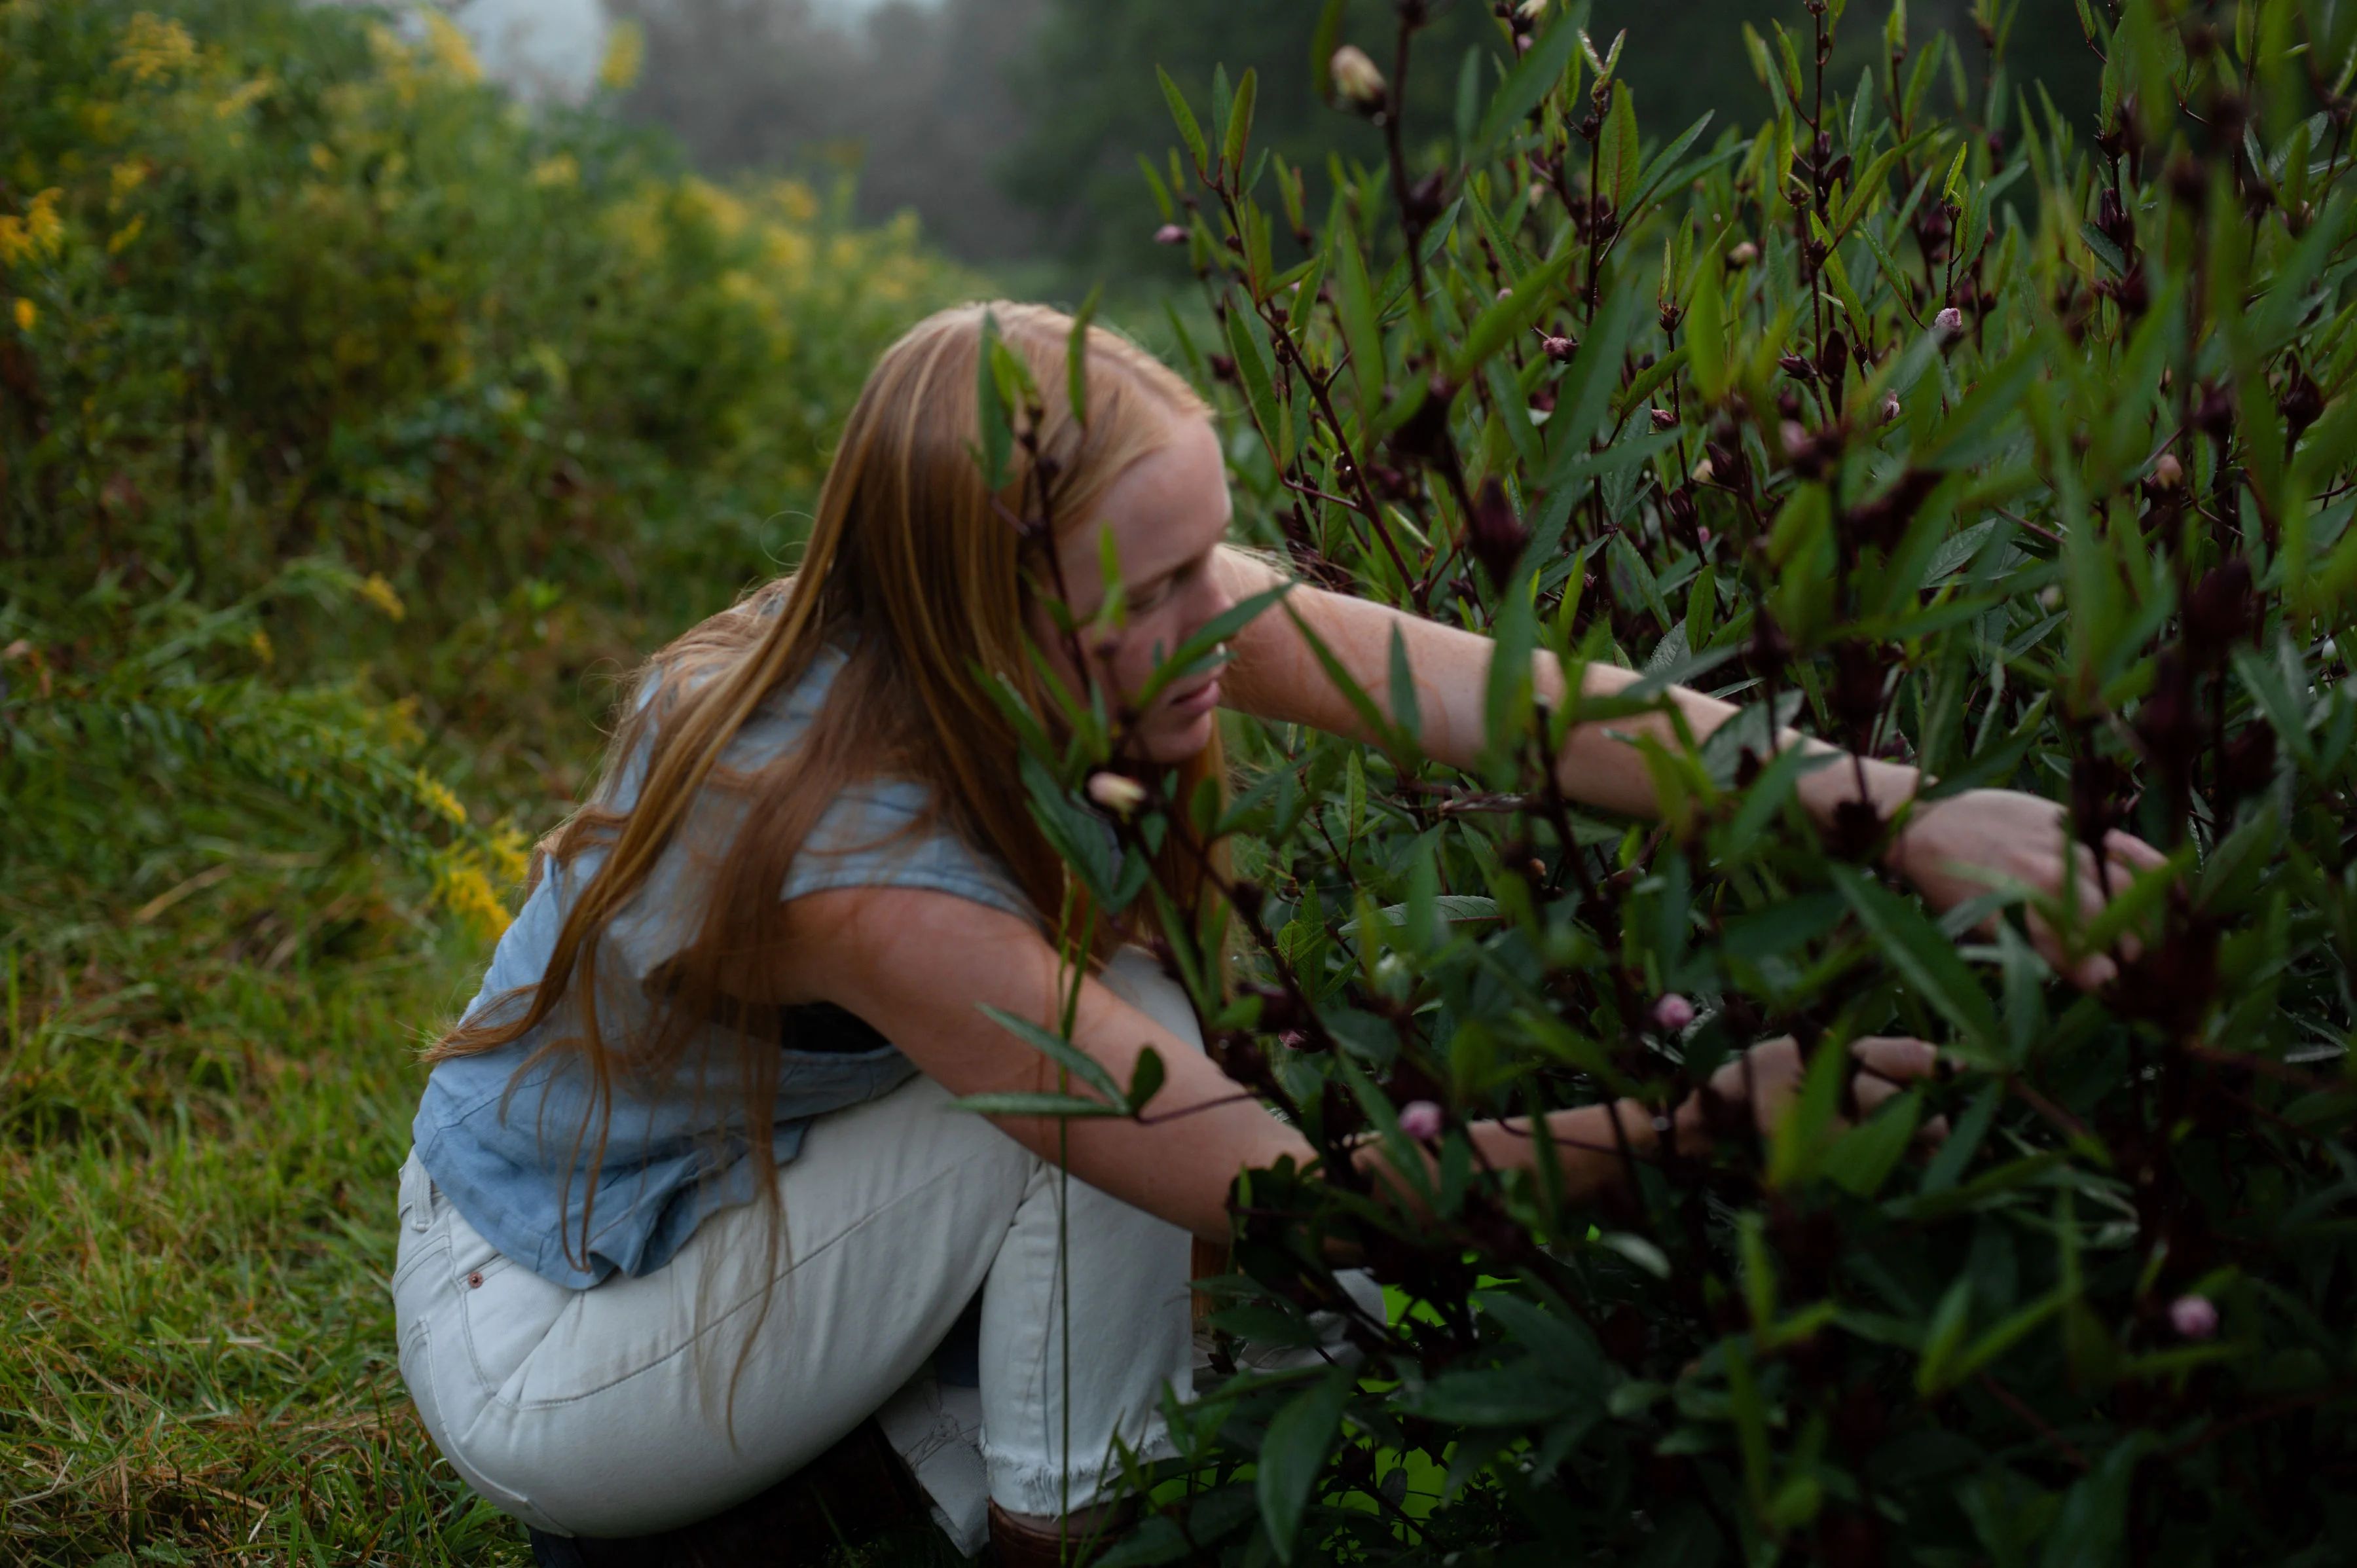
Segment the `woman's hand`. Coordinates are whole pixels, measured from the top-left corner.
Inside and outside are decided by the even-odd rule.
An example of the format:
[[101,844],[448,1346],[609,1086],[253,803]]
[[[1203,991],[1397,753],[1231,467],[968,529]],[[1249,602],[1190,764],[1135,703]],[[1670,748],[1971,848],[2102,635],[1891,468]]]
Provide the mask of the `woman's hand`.
[[[1770,1135],[1797,1096],[1808,1065],[1793,1038],[1788,1035],[1762,1042],[1721,1065],[1708,1079],[1708,1093],[1735,1107],[1749,1103],[1754,1124],[1762,1137]],[[1853,1076],[1854,1099],[1861,1117],[1900,1092],[1906,1085],[1931,1074],[1937,1065],[1937,1050],[1927,1042],[1912,1037],[1870,1036],[1852,1041],[1848,1049],[1857,1065]],[[1678,1107],[1674,1120],[1678,1148],[1691,1152],[1709,1145],[1711,1114],[1699,1090]],[[1945,1130],[1936,1121],[1921,1134],[1935,1141]],[[1836,1130],[1848,1123],[1836,1120]]]
[[[1935,909],[1945,910],[2007,882],[2018,882],[2049,897],[2061,897],[2070,862],[2075,860],[2078,922],[2091,921],[2136,875],[2167,864],[2167,857],[2135,836],[2116,830],[2106,835],[2103,865],[2088,847],[2075,840],[2065,811],[2054,802],[2017,790],[1975,789],[1919,807],[1887,856],[1889,864],[1910,879]],[[2037,950],[2083,989],[2099,988],[2116,975],[2116,963],[2100,951],[2071,959],[2062,936],[2043,915],[2032,908],[2027,919]],[[2133,938],[2123,938],[2124,949],[2134,957]]]

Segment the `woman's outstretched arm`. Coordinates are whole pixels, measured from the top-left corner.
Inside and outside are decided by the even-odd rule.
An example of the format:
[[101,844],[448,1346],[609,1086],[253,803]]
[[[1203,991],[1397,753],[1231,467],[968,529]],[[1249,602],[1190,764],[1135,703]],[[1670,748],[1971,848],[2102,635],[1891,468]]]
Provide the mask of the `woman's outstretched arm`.
[[[1052,1030],[1061,1015],[1059,957],[1027,921],[949,894],[902,888],[859,888],[808,894],[789,905],[789,941],[774,979],[780,995],[845,1006],[892,1040],[922,1070],[957,1095],[1058,1090],[1056,1064],[983,1013],[986,1005]],[[1072,1174],[1112,1195],[1212,1240],[1228,1237],[1227,1194],[1237,1173],[1289,1155],[1305,1165],[1317,1156],[1309,1142],[1195,1050],[1092,978],[1082,980],[1071,1038],[1123,1085],[1147,1047],[1159,1053],[1168,1077],[1143,1119],[998,1116],[992,1120],[1034,1154],[1052,1161],[1062,1155]],[[1641,1158],[1652,1157],[1660,1141],[1650,1112],[1636,1101],[1557,1111],[1547,1118],[1569,1201],[1581,1202],[1625,1177],[1620,1139]],[[1763,1127],[1789,1103],[1803,1066],[1789,1038],[1762,1044],[1721,1069],[1715,1085],[1726,1099],[1741,1100],[1747,1085]],[[1858,1041],[1857,1101],[1867,1109],[1932,1067],[1932,1047],[1911,1040]],[[1538,1153],[1527,1123],[1476,1122],[1468,1132],[1498,1168],[1529,1168]],[[1354,1162],[1412,1209],[1414,1187],[1372,1143],[1357,1148]],[[1672,1121],[1684,1147],[1703,1139],[1702,1106],[1690,1099]]]
[[[1296,584],[1279,607],[1261,614],[1234,638],[1223,682],[1229,704],[1255,715],[1372,740],[1358,714],[1329,680],[1302,628],[1306,626],[1362,688],[1381,701],[1390,686],[1392,639],[1399,637],[1412,674],[1425,752],[1452,766],[1471,767],[1483,753],[1489,666],[1494,645],[1489,638],[1378,604]],[[1980,789],[1917,808],[1886,855],[1937,908],[1949,908],[2007,880],[2058,896],[2066,883],[2066,857],[2074,857],[2082,918],[2093,918],[2114,889],[2166,858],[2134,836],[2115,831],[2105,841],[2106,867],[2072,839],[2065,814],[2054,802],[2012,790]],[[1555,759],[1556,779],[1567,797],[1596,807],[1645,817],[1660,814],[1654,786],[1640,750],[1609,734],[1648,735],[1674,749],[1679,743],[1668,714],[1648,713],[1573,726]],[[1796,794],[1816,822],[1829,826],[1844,803],[1867,799],[1886,821],[1914,798],[1923,780],[1912,766],[1856,757],[1788,729],[1776,743],[1842,759],[1802,775]],[[2115,972],[2112,960],[2098,952],[2072,959],[2059,935],[2033,914],[2030,924],[2042,953],[2083,986],[2101,985]],[[1681,685],[1665,693],[1697,743],[1739,712],[1737,706]],[[1245,597],[1282,580],[1274,567],[1242,551],[1222,549],[1219,563],[1234,597]],[[1626,668],[1591,662],[1583,672],[1584,695],[1608,698],[1642,678]],[[1534,654],[1534,681],[1539,701],[1558,707],[1566,698],[1564,671],[1552,653]]]

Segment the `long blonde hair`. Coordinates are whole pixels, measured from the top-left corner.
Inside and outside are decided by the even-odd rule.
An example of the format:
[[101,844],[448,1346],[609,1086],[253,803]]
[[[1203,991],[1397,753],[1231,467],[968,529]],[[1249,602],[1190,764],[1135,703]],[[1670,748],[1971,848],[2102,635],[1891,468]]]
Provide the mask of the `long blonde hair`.
[[[997,301],[946,308],[917,324],[884,352],[852,408],[798,569],[679,637],[640,671],[607,756],[605,779],[643,768],[636,800],[619,810],[604,788],[541,843],[533,876],[601,847],[607,858],[573,895],[541,981],[453,1028],[426,1055],[433,1061],[497,1049],[560,1017],[512,1080],[554,1059],[582,1069],[590,1090],[562,1179],[601,1167],[618,1082],[663,1078],[710,1025],[737,1036],[737,1092],[761,1199],[775,1203],[776,1165],[770,1137],[785,1015],[757,981],[783,943],[786,872],[825,807],[851,784],[884,775],[923,780],[950,826],[1002,865],[1035,909],[1051,920],[1066,904],[1066,870],[1028,812],[1019,779],[1017,737],[982,683],[1002,678],[1043,718],[1055,712],[1024,649],[1031,599],[1049,587],[1026,564],[1017,518],[1045,515],[1064,530],[1086,521],[1117,475],[1211,410],[1184,379],[1125,338],[1092,325],[1085,338],[1085,420],[1065,397],[1070,316],[1044,306]],[[655,1027],[612,1038],[599,1022],[601,947],[705,791],[732,792],[746,807],[733,845],[712,860],[710,892],[688,940],[648,986]],[[979,467],[978,373],[985,311],[1039,389],[1035,456],[1019,443],[996,494]],[[831,639],[848,653],[802,743],[775,763],[743,772],[721,766],[724,751],[766,699],[797,680]],[[1187,839],[1186,822],[1174,822],[1157,871],[1190,911],[1205,888],[1208,847]],[[1180,768],[1176,800],[1224,772],[1217,742]],[[586,1268],[592,1221],[585,1203],[578,1235],[565,1226],[565,1256]],[[1101,954],[1111,930],[1091,918],[1086,940]]]

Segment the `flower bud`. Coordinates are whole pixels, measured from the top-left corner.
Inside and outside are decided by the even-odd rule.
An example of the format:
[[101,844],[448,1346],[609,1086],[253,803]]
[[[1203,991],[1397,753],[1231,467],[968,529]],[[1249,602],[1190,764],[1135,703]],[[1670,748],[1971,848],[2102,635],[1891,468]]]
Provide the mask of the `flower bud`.
[[1886,393],[1881,405],[1881,417],[1886,424],[1895,422],[1900,418],[1903,411],[1901,402],[1896,392]]
[[1965,331],[1965,321],[1962,311],[1953,306],[1941,309],[1933,320],[1934,330],[1944,338],[1952,339],[1961,336]]
[[1094,803],[1120,817],[1127,817],[1146,801],[1146,789],[1137,781],[1109,770],[1099,770],[1091,775],[1086,785],[1087,797]]
[[1681,994],[1673,993],[1661,995],[1652,1007],[1652,1018],[1655,1025],[1663,1031],[1674,1033],[1681,1032],[1692,1025],[1695,1016],[1695,1010],[1691,1001]]
[[2182,486],[2184,479],[2184,469],[2181,462],[2174,454],[2164,452],[2156,459],[2151,477],[2153,484],[2163,491],[2174,491]]
[[1426,1100],[1416,1100],[1403,1107],[1399,1116],[1399,1127],[1407,1137],[1421,1142],[1428,1142],[1438,1137],[1444,1125],[1444,1115],[1438,1104]]
[[2170,1325],[2179,1336],[2188,1339],[2205,1340],[2214,1337],[2219,1327],[2219,1314],[2214,1305],[2204,1296],[2190,1294],[2176,1298],[2168,1308]]
[[1650,420],[1656,430],[1668,430],[1675,427],[1678,423],[1677,415],[1671,410],[1659,407],[1652,407],[1649,412]]
[[1335,89],[1344,100],[1364,110],[1379,108],[1385,100],[1387,85],[1381,72],[1370,57],[1354,45],[1346,44],[1336,49],[1329,61],[1329,72]]
[[1726,255],[1727,264],[1736,268],[1747,267],[1758,260],[1760,252],[1758,245],[1749,239],[1738,242],[1729,249]]
[[1186,243],[1188,237],[1188,230],[1174,222],[1162,224],[1154,233],[1155,243],[1165,245],[1178,245]]

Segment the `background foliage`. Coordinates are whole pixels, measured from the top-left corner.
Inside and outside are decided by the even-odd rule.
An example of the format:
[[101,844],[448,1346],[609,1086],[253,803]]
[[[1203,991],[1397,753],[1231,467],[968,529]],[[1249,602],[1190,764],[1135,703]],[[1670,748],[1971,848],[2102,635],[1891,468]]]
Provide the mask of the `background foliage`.
[[416,1428],[392,1367],[387,1208],[418,1084],[411,1049],[464,996],[505,913],[526,836],[553,823],[593,761],[611,679],[678,628],[773,571],[823,467],[827,437],[883,343],[920,313],[975,288],[898,225],[852,223],[848,187],[761,179],[723,188],[688,173],[667,140],[618,128],[608,102],[528,115],[487,87],[447,24],[405,38],[365,13],[247,0],[141,6],[19,1],[0,8],[0,1559],[210,1561],[230,1552],[404,1563],[521,1552],[520,1531],[457,1487]]
[[[1157,1471],[1154,1515],[1107,1563],[2328,1563],[2356,1553],[2357,1360],[2341,1306],[2351,1271],[2352,960],[2357,957],[2357,708],[2343,651],[2357,598],[2357,209],[2349,181],[2357,10],[2316,0],[2080,6],[2103,76],[2092,128],[2006,69],[2007,5],[1986,5],[1983,59],[1888,10],[1810,0],[1730,37],[1774,102],[1756,129],[1712,118],[1644,130],[1616,38],[1589,38],[1584,5],[1499,7],[1491,48],[1444,131],[1395,137],[1319,209],[1254,127],[1270,84],[1166,81],[1185,178],[1148,182],[1208,290],[1217,328],[1185,351],[1231,413],[1233,482],[1303,574],[1494,634],[1491,755],[1461,774],[1425,761],[1405,673],[1356,698],[1381,750],[1284,729],[1243,737],[1260,771],[1235,805],[1184,800],[1077,706],[1071,746],[1042,750],[1034,800],[1100,901],[1152,904],[1230,1072],[1280,1104],[1320,1149],[1323,1173],[1250,1172],[1222,1328],[1262,1342],[1316,1344],[1313,1311],[1340,1312],[1365,1365],[1238,1376],[1173,1414],[1184,1457]],[[1964,787],[2006,785],[2063,801],[2085,843],[2124,825],[2172,855],[2087,925],[2013,886],[1934,918],[1876,864],[1896,823],[1861,808],[1819,831],[1793,804],[1801,756],[1770,746],[1771,716]],[[1792,1033],[1813,1062],[1796,1111],[1771,1141],[1724,1126],[1715,1154],[1628,1162],[1629,1193],[1596,1212],[1558,1202],[1550,1161],[1509,1177],[1481,1167],[1462,1124],[1625,1093],[1667,1110],[1738,1047]],[[1568,725],[1648,708],[1670,679],[1720,691],[1744,713],[1701,747],[1642,744],[1663,820],[1631,827],[1569,808],[1544,768]],[[1401,107],[1375,73],[1421,39],[1426,5],[1404,0],[1385,34],[1353,34],[1337,0],[1312,59],[1317,91],[1382,124]],[[1191,929],[1149,887],[1145,858],[1178,811],[1232,840],[1246,879]],[[1881,1032],[1937,1039],[1956,1068],[1840,1133],[1846,1041]],[[1429,1152],[1431,1221],[1408,1222],[1351,1178],[1346,1137]],[[1653,678],[1616,699],[1539,706],[1521,651],[1633,664]],[[2121,971],[2093,994],[2063,984],[2023,934],[2035,912]],[[1336,1242],[1366,1260],[1408,1307],[1386,1325],[1357,1312],[1330,1273]],[[1110,858],[1078,820],[1112,768],[1146,792]],[[1183,1114],[1071,1060],[1085,1114]],[[1230,995],[1216,955],[1248,947],[1256,980]],[[1935,1154],[1910,1145],[1934,1115],[1953,1130]]]

